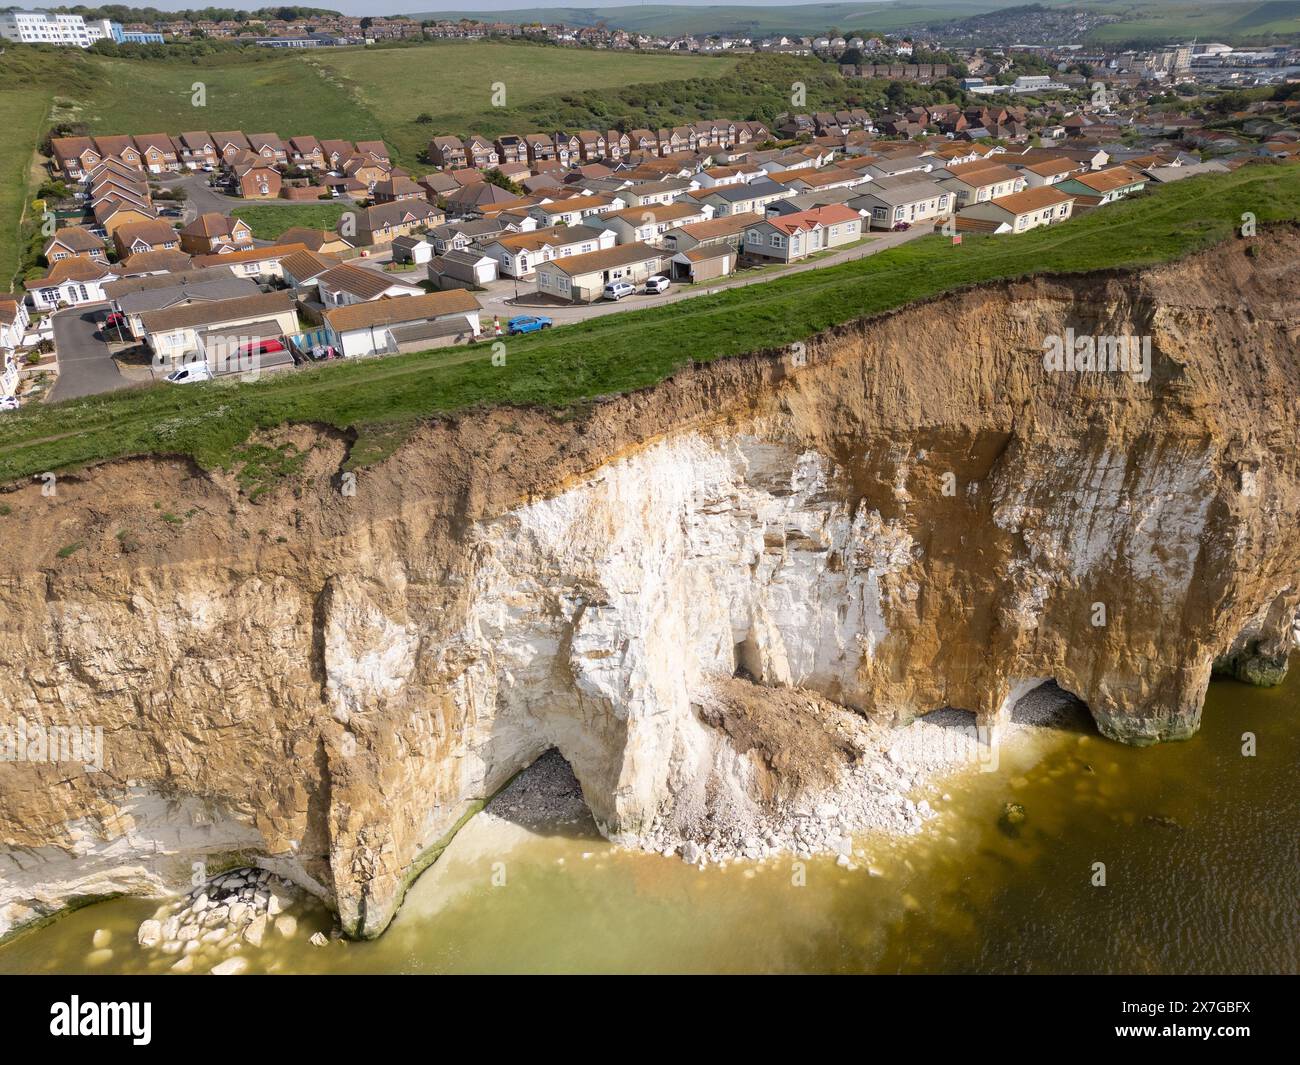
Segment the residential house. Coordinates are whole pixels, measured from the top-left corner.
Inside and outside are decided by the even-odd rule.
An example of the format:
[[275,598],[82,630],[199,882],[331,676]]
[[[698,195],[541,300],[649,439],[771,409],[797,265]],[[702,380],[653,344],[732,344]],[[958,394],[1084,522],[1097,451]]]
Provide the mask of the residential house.
[[[395,203],[379,204],[359,210],[356,215],[356,226],[355,243],[359,246],[371,246],[388,244],[395,237],[442,224],[445,220],[445,214],[435,206],[416,200],[404,200]],[[350,235],[345,231],[341,230],[345,238]]]
[[552,161],[556,159],[556,144],[553,137],[543,134],[531,134],[523,138],[528,161],[535,169],[539,163]]
[[455,215],[482,214],[484,210],[498,204],[508,204],[518,199],[513,193],[496,185],[481,180],[463,186],[443,197],[447,211]]
[[176,230],[166,223],[156,219],[125,224],[116,228],[112,236],[119,257],[125,257],[137,251],[175,250],[180,248],[180,237]]
[[289,162],[298,167],[306,169],[325,169],[324,155],[320,141],[311,136],[299,136],[290,138],[288,149]]
[[342,169],[344,176],[362,184],[368,193],[373,194],[373,190],[383,181],[391,179],[393,172],[391,165],[375,156],[367,155],[354,155],[343,162]]
[[370,156],[382,162],[391,166],[391,158],[389,150],[382,140],[357,141],[355,146],[357,154]]
[[579,130],[576,134],[581,159],[585,162],[592,162],[604,159],[608,156],[606,135],[594,130]]
[[214,212],[209,212],[200,215],[179,230],[179,245],[182,250],[192,255],[196,255],[241,250],[252,247],[252,229],[244,220]]
[[316,278],[320,301],[325,307],[336,307],[371,301],[419,294],[423,290],[416,284],[400,280],[394,275],[348,263],[340,263]]
[[563,257],[539,264],[537,268],[537,292],[572,302],[591,302],[601,298],[606,285],[616,281],[639,284],[663,269],[665,258],[663,251],[641,243],[631,243],[588,253]]
[[870,228],[892,229],[907,225],[937,221],[953,214],[955,196],[932,181],[921,180],[885,187],[878,183],[868,186],[861,196],[849,201],[848,205],[868,219]]
[[287,229],[276,238],[275,244],[301,244],[311,252],[323,255],[342,255],[351,251],[355,245],[335,231],[296,226]]
[[98,259],[93,259],[86,255],[75,255],[58,261],[51,266],[44,277],[26,281],[25,286],[37,311],[52,311],[61,306],[73,306],[78,304],[100,302],[105,298],[103,286],[121,276],[118,268]]
[[1020,172],[1008,166],[983,161],[974,163],[955,165],[944,171],[933,172],[938,185],[955,195],[958,209],[972,203],[982,202],[1019,192],[1026,186],[1026,180]]
[[80,181],[101,162],[101,156],[90,137],[60,137],[51,139],[51,150],[55,166],[67,179]]
[[281,260],[281,274],[284,281],[289,287],[301,291],[316,288],[316,282],[321,275],[338,265],[338,259],[310,250],[304,250],[285,257]]
[[714,210],[708,205],[689,202],[647,207],[631,207],[590,217],[588,224],[614,231],[617,244],[640,243],[662,246],[664,236],[668,231],[681,226],[711,220]]
[[264,282],[282,277],[281,260],[294,253],[307,250],[302,244],[278,244],[265,247],[259,247],[247,250],[200,256],[195,257],[193,264],[196,268],[227,267],[235,277],[256,278]]
[[293,294],[287,291],[272,291],[227,299],[193,303],[145,313],[140,317],[143,334],[156,359],[165,365],[173,365],[199,358],[221,370],[220,359],[229,357],[241,346],[256,340],[281,337],[298,332],[299,327]]
[[856,210],[847,206],[836,204],[787,215],[774,215],[746,227],[742,251],[748,256],[787,262],[797,261],[815,253],[857,241],[862,236],[862,219]]
[[288,161],[288,151],[282,140],[274,133],[248,134],[248,139],[251,151],[263,161],[276,166],[285,166]]
[[764,178],[743,185],[731,186],[720,186],[691,193],[690,198],[696,202],[713,207],[715,217],[733,214],[763,213],[768,204],[794,195],[794,189]]
[[695,181],[675,178],[653,181],[640,181],[617,190],[616,195],[625,202],[628,207],[651,208],[670,204],[699,187]]
[[322,139],[320,143],[323,162],[326,169],[332,171],[340,171],[346,161],[356,155],[357,151],[352,142],[336,139]]
[[1053,188],[1076,197],[1079,208],[1092,208],[1110,203],[1144,189],[1149,179],[1143,174],[1123,166],[1115,167],[1071,176],[1057,183]]
[[472,135],[463,141],[464,155],[464,161],[462,165],[478,169],[485,169],[496,166],[499,161],[499,157],[492,141],[477,135]]
[[552,227],[558,225],[575,225],[584,224],[584,220],[593,215],[600,215],[624,208],[628,204],[619,196],[578,196],[537,204],[527,210],[543,227]]
[[146,276],[171,273],[188,270],[192,264],[192,257],[181,249],[137,250],[117,261],[116,268],[121,277]]
[[220,158],[212,135],[203,131],[192,131],[179,134],[177,139],[181,164],[190,169],[199,169],[218,165]]
[[670,251],[680,252],[703,246],[727,245],[738,250],[743,243],[745,229],[750,225],[762,220],[765,216],[761,211],[747,214],[729,214],[706,221],[691,223],[668,230],[662,237],[662,245]]
[[559,225],[521,233],[504,234],[480,243],[482,253],[493,258],[501,276],[521,279],[533,276],[540,264],[573,255],[579,255],[615,247],[616,237],[613,231],[600,226],[598,219],[595,224],[573,225]]
[[4,380],[0,393],[7,396],[13,395],[16,388],[18,375],[11,358],[14,352],[21,344],[30,323],[30,313],[23,300],[5,294],[0,296],[0,356],[3,356],[4,368]]
[[503,134],[495,139],[494,146],[500,164],[517,164],[522,163],[526,165],[529,161],[527,146],[525,140],[517,135],[509,134]]
[[171,137],[166,134],[135,135],[134,141],[141,154],[142,166],[150,173],[156,174],[179,171],[182,166],[177,146]]
[[426,269],[428,280],[439,290],[458,288],[482,288],[498,278],[497,261],[475,248],[469,248],[461,251],[450,251],[443,255],[433,257],[428,261]]
[[1075,160],[1062,156],[1058,158],[1026,163],[1013,162],[1020,170],[1028,187],[1033,188],[1054,185],[1081,171],[1083,166]]
[[409,177],[398,175],[377,182],[372,189],[372,196],[375,203],[392,203],[407,199],[426,200],[424,189]]
[[142,168],[142,156],[140,150],[136,147],[132,137],[124,135],[113,135],[93,138],[96,149],[99,153],[102,160],[115,160],[132,169],[138,170]]
[[71,226],[57,230],[44,247],[43,253],[47,263],[52,265],[62,260],[75,256],[84,256],[102,262],[108,262],[107,250],[103,240],[82,226]]
[[241,131],[226,131],[212,133],[213,144],[220,161],[229,164],[242,154],[252,149],[247,138]]
[[573,135],[557,132],[554,136],[554,157],[560,164],[566,168],[581,161],[581,143],[577,135]]
[[275,167],[264,162],[241,159],[233,168],[234,185],[240,196],[250,199],[273,199],[279,196],[282,185],[282,176]]
[[332,344],[347,357],[359,357],[432,347],[475,339],[480,332],[480,303],[472,294],[462,289],[451,290],[330,308],[324,312],[324,322]]
[[437,136],[430,141],[427,148],[427,153],[430,163],[444,169],[458,169],[467,166],[467,153],[464,143],[458,138],[450,136]]
[[192,269],[171,274],[123,278],[106,283],[103,287],[103,295],[113,309],[125,318],[124,335],[142,339],[146,334],[142,317],[153,312],[200,303],[218,302],[257,294],[260,290],[256,282],[250,279],[235,278],[229,271],[217,269]]
[[118,229],[130,225],[156,220],[156,214],[150,206],[118,197],[108,197],[94,204],[92,211],[96,224],[103,230],[109,238],[113,238]]
[[1062,191],[1058,187],[1040,186],[963,207],[959,216],[1007,224],[1014,233],[1026,232],[1032,229],[1065,221],[1071,216],[1075,198]]

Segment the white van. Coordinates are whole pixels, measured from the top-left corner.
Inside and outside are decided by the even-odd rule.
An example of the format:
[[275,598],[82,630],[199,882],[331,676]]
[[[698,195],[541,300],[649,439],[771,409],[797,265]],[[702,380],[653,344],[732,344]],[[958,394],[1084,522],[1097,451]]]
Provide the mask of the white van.
[[165,376],[164,381],[175,384],[186,384],[213,380],[213,374],[206,362],[191,362]]

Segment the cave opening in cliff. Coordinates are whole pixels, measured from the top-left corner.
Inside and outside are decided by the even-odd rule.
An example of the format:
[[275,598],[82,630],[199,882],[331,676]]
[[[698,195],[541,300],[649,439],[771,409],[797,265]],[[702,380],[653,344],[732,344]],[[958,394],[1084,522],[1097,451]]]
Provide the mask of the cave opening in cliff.
[[1016,699],[1010,710],[1009,720],[1014,725],[1027,725],[1057,729],[1064,731],[1096,733],[1097,729],[1088,705],[1076,695],[1058,684],[1055,678],[1047,678]]
[[488,803],[485,812],[537,834],[599,839],[600,834],[580,783],[570,763],[557,747],[551,747],[513,777]]
[[742,641],[735,643],[733,649],[734,677],[756,683],[762,682],[762,668],[761,657],[757,644],[751,632]]

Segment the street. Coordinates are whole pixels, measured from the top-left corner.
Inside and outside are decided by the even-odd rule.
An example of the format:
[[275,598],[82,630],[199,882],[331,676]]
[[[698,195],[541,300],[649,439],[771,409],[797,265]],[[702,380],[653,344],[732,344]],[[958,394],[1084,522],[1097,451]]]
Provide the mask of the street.
[[83,397],[128,387],[133,383],[121,375],[107,345],[98,335],[98,322],[107,310],[107,303],[80,306],[55,313],[53,317],[54,340],[59,370],[57,380],[48,397],[50,402]]

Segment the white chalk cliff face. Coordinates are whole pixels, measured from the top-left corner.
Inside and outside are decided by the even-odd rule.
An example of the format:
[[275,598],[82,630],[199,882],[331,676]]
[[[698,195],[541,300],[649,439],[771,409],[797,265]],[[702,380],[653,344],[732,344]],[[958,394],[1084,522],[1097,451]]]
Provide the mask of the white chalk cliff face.
[[[682,803],[759,801],[754,765],[696,711],[713,677],[741,672],[770,688],[798,686],[881,721],[899,723],[948,705],[995,723],[1019,694],[1049,677],[1084,700],[1107,736],[1144,744],[1194,732],[1213,665],[1261,683],[1281,677],[1300,603],[1300,454],[1299,235],[1273,233],[1253,257],[1237,245],[1145,274],[1013,284],[976,290],[812,338],[802,367],[773,352],[683,370],[652,390],[610,399],[567,421],[543,412],[491,411],[422,427],[380,466],[359,471],[355,497],[337,490],[348,440],[305,427],[280,434],[308,454],[294,478],[251,502],[232,475],[162,458],[115,463],[61,478],[56,499],[27,484],[8,489],[6,528],[23,530],[0,565],[0,693],[8,720],[103,727],[103,770],[17,758],[0,762],[0,934],[83,898],[188,886],[196,863],[210,873],[255,861],[334,905],[348,934],[377,936],[458,821],[543,751],[557,747],[572,764],[603,831],[633,842]],[[1153,379],[1044,373],[1041,338],[1067,330],[1152,337]]]
[[554,745],[573,763],[599,821],[610,830],[633,835],[663,806],[673,760],[694,757],[716,740],[690,711],[702,682],[746,668],[759,682],[853,692],[859,667],[888,632],[882,601],[893,578],[911,562],[912,537],[868,507],[851,508],[826,484],[833,471],[824,456],[752,435],[689,432],[610,465],[584,484],[475,528],[471,535],[476,562],[471,610],[460,639],[478,665],[472,688],[497,709],[484,754],[514,764]]

